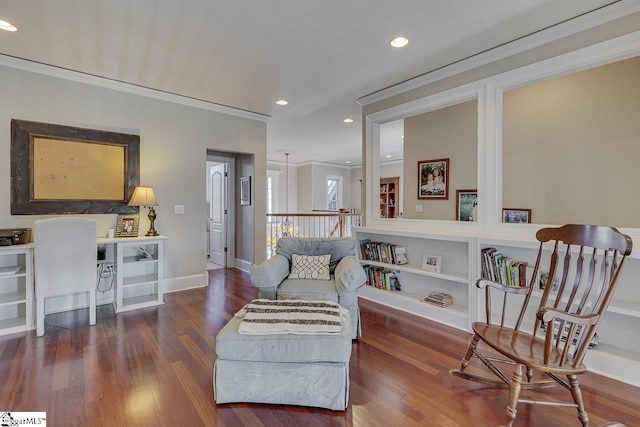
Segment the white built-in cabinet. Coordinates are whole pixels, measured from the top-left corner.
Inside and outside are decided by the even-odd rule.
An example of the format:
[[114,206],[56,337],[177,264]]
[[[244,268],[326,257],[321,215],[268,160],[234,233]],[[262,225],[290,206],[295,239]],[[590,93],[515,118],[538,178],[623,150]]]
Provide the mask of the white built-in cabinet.
[[33,244],[24,244],[26,245],[4,246],[0,247],[0,335],[4,335],[33,329],[34,321],[33,312],[34,302],[33,279]]
[[117,239],[115,246],[116,271],[117,271],[116,279],[115,312],[121,312],[157,305],[163,304],[163,258],[164,242],[167,238],[163,236],[139,237],[130,240],[123,238]]
[[[359,241],[366,239],[376,242],[384,242],[406,247],[409,264],[397,265],[361,260],[362,263],[396,270],[401,284],[401,291],[387,291],[368,286],[361,287],[358,296],[463,330],[471,332],[471,322],[484,320],[484,293],[474,286],[481,273],[481,249],[491,246],[513,259],[534,265],[539,243],[534,241],[498,239],[477,234],[468,236],[451,234],[427,233],[369,227],[355,228],[358,257],[360,257]],[[598,332],[598,345],[587,353],[585,363],[591,371],[640,386],[640,340],[634,338],[640,329],[640,296],[637,290],[640,273],[640,254],[634,252],[626,260],[614,298],[600,324]],[[453,296],[453,306],[439,307],[421,301],[431,292],[436,290],[445,292]],[[422,271],[422,261],[425,254],[443,257],[441,273]],[[541,292],[534,292],[533,299],[541,297]]]
[[[401,291],[389,291],[367,286],[359,289],[359,296],[461,329],[469,330],[471,317],[469,295],[470,276],[469,271],[469,238],[438,235],[429,235],[407,232],[386,230],[362,227],[356,229],[356,238],[358,245],[358,256],[361,257],[360,248],[360,241],[368,239],[372,242],[384,242],[406,248],[408,264],[398,265],[366,260],[360,261],[364,264],[395,270],[401,286]],[[454,305],[442,308],[428,304],[422,301],[430,292],[436,290],[445,292],[453,296]],[[440,273],[433,273],[421,269],[424,254],[441,256],[443,268]]]

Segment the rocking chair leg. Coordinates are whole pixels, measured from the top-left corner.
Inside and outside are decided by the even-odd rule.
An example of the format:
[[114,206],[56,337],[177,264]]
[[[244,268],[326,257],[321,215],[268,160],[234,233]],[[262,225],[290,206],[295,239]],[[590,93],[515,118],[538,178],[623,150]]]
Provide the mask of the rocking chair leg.
[[574,401],[577,406],[577,415],[583,427],[589,427],[589,422],[588,415],[585,408],[578,380],[576,375],[568,375],[567,377],[569,382],[570,388]]
[[479,340],[479,336],[475,334],[474,335],[471,341],[468,346],[466,353],[461,361],[461,366],[460,370],[461,372],[465,370],[465,369],[469,364],[473,354],[478,344]]
[[526,374],[528,382],[531,383],[532,381],[533,374],[533,370],[529,367],[526,367]]
[[520,363],[516,363],[514,369],[511,383],[510,392],[509,404],[507,408],[507,426],[511,427],[516,418],[517,410],[516,408],[518,401],[521,388],[522,376],[522,366]]

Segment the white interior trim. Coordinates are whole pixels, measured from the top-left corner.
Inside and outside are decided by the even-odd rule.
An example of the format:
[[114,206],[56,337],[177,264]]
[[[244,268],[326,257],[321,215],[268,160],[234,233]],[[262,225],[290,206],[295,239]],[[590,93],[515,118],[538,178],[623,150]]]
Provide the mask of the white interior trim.
[[258,113],[209,102],[198,99],[153,89],[93,75],[14,57],[0,54],[0,65],[12,68],[90,85],[146,97],[201,109],[230,115],[265,122],[269,120],[270,116]]
[[[510,240],[530,241],[540,225],[534,224],[503,224],[500,217],[502,198],[502,94],[505,90],[627,59],[640,55],[640,30],[626,35],[490,77],[455,88],[370,114],[365,117],[365,145],[363,158],[365,162],[365,226],[400,230],[410,228],[419,230],[427,227],[431,232],[455,235],[488,236]],[[481,214],[478,223],[463,223],[452,221],[379,219],[377,209],[373,202],[378,200],[376,193],[379,176],[379,160],[379,127],[384,123],[442,108],[476,98],[478,102],[478,190],[482,195]],[[640,238],[640,229],[619,229],[636,240]],[[634,250],[631,257],[640,258],[640,250]]]
[[359,105],[365,106],[391,97],[473,69],[510,56],[554,41],[606,23],[640,11],[640,2],[632,0],[622,0],[615,3],[518,39],[454,63],[450,64],[403,82],[361,97],[357,101]]

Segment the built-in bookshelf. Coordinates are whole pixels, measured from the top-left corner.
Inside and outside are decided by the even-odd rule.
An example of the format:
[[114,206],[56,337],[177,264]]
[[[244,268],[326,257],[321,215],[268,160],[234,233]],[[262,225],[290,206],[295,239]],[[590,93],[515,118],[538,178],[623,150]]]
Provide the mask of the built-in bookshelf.
[[[355,234],[359,248],[358,255],[369,276],[374,278],[369,286],[361,288],[359,296],[455,327],[459,329],[470,330],[469,301],[469,270],[468,255],[469,251],[468,238],[451,236],[428,235],[417,233],[391,231],[364,227],[356,229]],[[425,254],[439,256],[443,262],[440,272],[426,271],[422,267]],[[452,304],[445,307],[427,303],[426,298],[434,292],[446,293],[452,297]],[[398,250],[405,256],[402,264],[397,264]],[[383,259],[382,253],[391,255]],[[391,282],[395,285],[396,290],[392,290]],[[375,280],[376,274],[382,280]]]
[[0,246],[0,335],[4,335],[33,329],[34,319],[33,258],[33,243],[11,246]]
[[398,205],[399,177],[380,178],[380,214],[381,218],[397,218],[398,216],[397,203]]
[[[634,253],[626,261],[613,299],[599,326],[597,333],[597,344],[587,352],[585,363],[591,371],[609,376],[636,385],[640,385],[640,342],[628,338],[634,336],[640,328],[640,297],[637,292],[637,277],[640,277],[640,259],[637,259],[638,254]],[[533,304],[537,303],[542,296],[543,291],[540,276],[546,272],[542,268],[537,277],[533,279],[530,274],[535,261],[539,244],[535,242],[523,242],[488,238],[479,240],[480,264],[481,272],[486,253],[492,249],[515,262],[527,263],[527,281],[534,280],[534,284],[538,289],[532,293]],[[548,266],[548,258],[553,250],[551,245],[543,253],[540,266]],[[529,328],[533,325],[524,325]],[[476,302],[481,303],[480,298]]]
[[[416,232],[398,229],[385,229],[373,227],[362,227],[354,229],[357,242],[369,240],[373,244],[388,248],[399,247],[406,251],[407,264],[399,264],[367,259],[357,250],[362,264],[394,274],[401,289],[395,291],[369,286],[361,287],[358,296],[470,332],[472,322],[485,320],[484,293],[474,285],[485,273],[487,252],[499,252],[506,264],[514,266],[511,286],[517,286],[512,280],[517,270],[519,282],[524,277],[527,284],[531,279],[538,288],[532,294],[533,304],[537,303],[542,295],[538,279],[531,276],[539,245],[537,241],[511,235],[513,240],[489,237],[481,235],[471,236]],[[640,327],[640,295],[637,291],[637,279],[640,275],[640,253],[635,252],[626,260],[616,292],[607,312],[599,326],[597,345],[586,354],[585,363],[591,371],[640,386],[640,341],[628,338],[636,335]],[[425,299],[434,291],[451,295],[452,305],[445,307],[425,303]],[[441,269],[438,273],[421,269],[425,254],[439,256],[442,260]],[[544,258],[551,255],[552,248],[551,244],[543,253],[542,266],[548,265],[548,260]],[[518,307],[506,315],[516,318]],[[533,321],[529,324],[524,323],[524,329],[533,329]]]

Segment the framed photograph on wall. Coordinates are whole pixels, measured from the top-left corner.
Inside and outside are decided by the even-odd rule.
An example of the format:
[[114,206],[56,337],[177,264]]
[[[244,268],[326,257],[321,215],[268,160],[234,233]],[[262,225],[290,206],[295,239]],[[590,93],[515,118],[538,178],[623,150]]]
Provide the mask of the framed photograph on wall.
[[240,177],[240,205],[251,205],[251,177],[250,176],[246,177]]
[[428,160],[418,161],[418,199],[448,199],[448,186],[449,158],[444,159]]
[[138,237],[139,219],[139,214],[120,214],[117,218],[116,228],[115,233],[115,237]]
[[457,190],[456,195],[457,202],[456,205],[456,220],[461,221],[473,222],[477,221],[477,214],[478,196],[477,189],[465,189],[461,190]]
[[531,209],[509,209],[506,208],[502,209],[503,217],[503,223],[531,223]]
[[423,270],[436,273],[441,273],[441,268],[442,258],[439,256],[425,254],[423,258],[422,269]]

